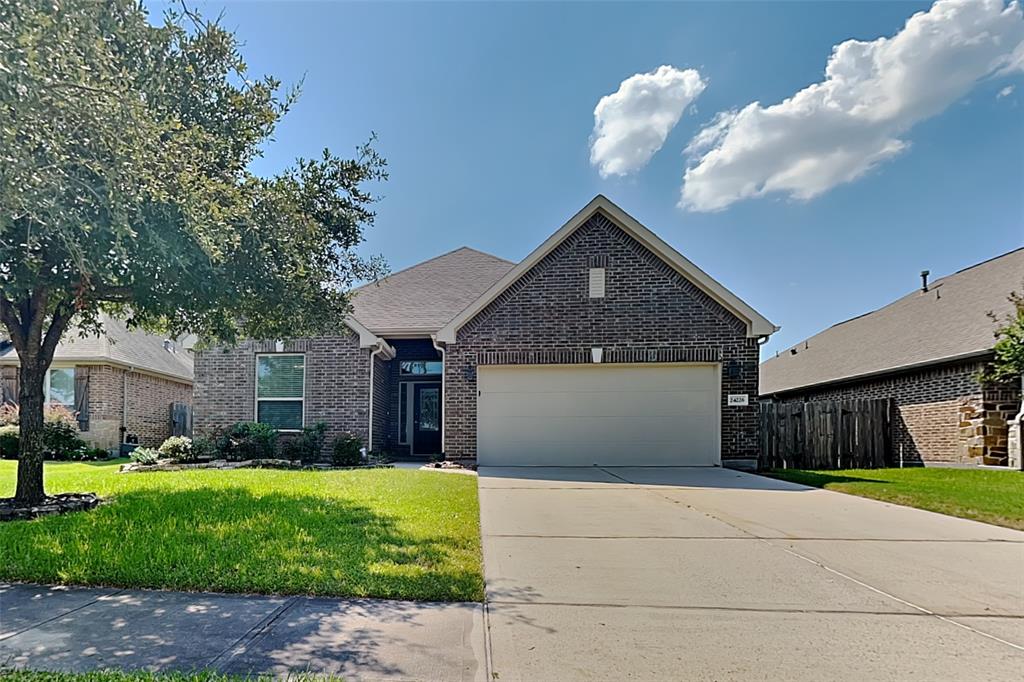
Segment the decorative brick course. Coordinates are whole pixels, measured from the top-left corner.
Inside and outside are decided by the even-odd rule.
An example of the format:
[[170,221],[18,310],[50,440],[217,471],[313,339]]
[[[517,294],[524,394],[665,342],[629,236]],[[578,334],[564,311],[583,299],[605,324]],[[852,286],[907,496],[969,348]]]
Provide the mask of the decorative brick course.
[[893,461],[898,462],[902,456],[904,463],[965,461],[974,457],[988,456],[999,458],[1006,457],[1006,420],[1016,412],[1020,403],[1020,391],[1011,387],[982,387],[977,376],[984,366],[982,359],[949,363],[909,372],[899,373],[849,383],[789,392],[776,398],[781,402],[802,401],[889,398],[894,400],[897,412],[892,422]]
[[[476,457],[476,367],[481,364],[590,364],[592,347],[604,348],[604,363],[718,362],[735,367],[734,374],[722,369],[722,460],[757,458],[758,347],[755,339],[747,338],[745,324],[601,213],[596,214],[457,332],[457,343],[446,348],[445,442],[448,459],[471,459]],[[606,268],[606,297],[589,299],[588,272],[594,262]],[[726,397],[730,392],[750,395],[748,407],[726,406]]]

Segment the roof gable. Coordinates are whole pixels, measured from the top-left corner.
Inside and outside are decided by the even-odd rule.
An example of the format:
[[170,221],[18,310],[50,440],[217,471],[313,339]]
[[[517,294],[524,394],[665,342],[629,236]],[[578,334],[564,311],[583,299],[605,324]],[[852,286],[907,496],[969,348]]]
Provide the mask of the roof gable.
[[514,266],[512,262],[466,247],[462,247],[392,274],[376,282],[365,285],[351,292],[352,316],[366,327],[378,335],[433,334]]
[[506,290],[513,285],[584,224],[596,213],[601,212],[621,229],[690,281],[710,297],[746,324],[748,337],[768,336],[779,329],[741,300],[612,202],[602,195],[599,195],[518,264],[510,270],[442,328],[436,337],[439,341],[451,344],[455,343],[458,330],[482,311]]
[[925,292],[918,289],[879,309],[837,324],[781,352],[760,365],[760,388],[763,395],[912,368],[962,358],[977,357],[988,353],[993,347],[995,325],[987,314],[991,311],[1001,317],[1012,308],[1006,297],[1024,283],[1024,247],[933,281]]

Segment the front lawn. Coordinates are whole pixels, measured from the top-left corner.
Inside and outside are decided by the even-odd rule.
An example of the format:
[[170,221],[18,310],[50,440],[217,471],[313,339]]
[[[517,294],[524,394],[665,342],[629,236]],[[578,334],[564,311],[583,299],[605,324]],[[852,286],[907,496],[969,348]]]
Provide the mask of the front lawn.
[[[483,599],[476,477],[394,469],[342,471],[208,470],[117,474],[121,462],[47,463],[45,469],[47,492],[96,492],[112,501],[96,510],[0,524],[0,579],[44,583],[280,594],[305,594],[450,601]],[[16,462],[0,460],[0,497],[14,495]]]
[[1024,530],[1024,473],[978,469],[931,468],[905,468],[901,469],[886,469],[823,471],[777,469],[766,473],[771,476],[801,484],[843,492],[974,520]]

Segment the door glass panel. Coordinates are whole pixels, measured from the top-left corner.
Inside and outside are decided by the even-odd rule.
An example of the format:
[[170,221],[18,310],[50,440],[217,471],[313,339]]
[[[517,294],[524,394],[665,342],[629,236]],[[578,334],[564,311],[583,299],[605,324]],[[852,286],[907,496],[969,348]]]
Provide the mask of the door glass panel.
[[436,388],[424,388],[419,391],[420,403],[420,411],[419,415],[420,419],[418,427],[421,431],[439,431],[439,397],[440,389]]
[[443,369],[443,361],[400,361],[400,374],[405,375],[424,375],[441,374]]

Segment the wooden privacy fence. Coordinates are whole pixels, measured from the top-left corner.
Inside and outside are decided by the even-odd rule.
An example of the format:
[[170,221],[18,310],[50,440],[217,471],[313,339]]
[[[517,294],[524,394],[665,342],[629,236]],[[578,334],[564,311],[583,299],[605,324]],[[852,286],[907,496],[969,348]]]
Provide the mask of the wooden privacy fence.
[[887,399],[846,400],[783,403],[761,402],[760,422],[761,466],[767,468],[835,469],[848,468],[881,468],[891,462],[891,401]]
[[190,405],[183,403],[170,403],[171,436],[192,436],[192,409]]

